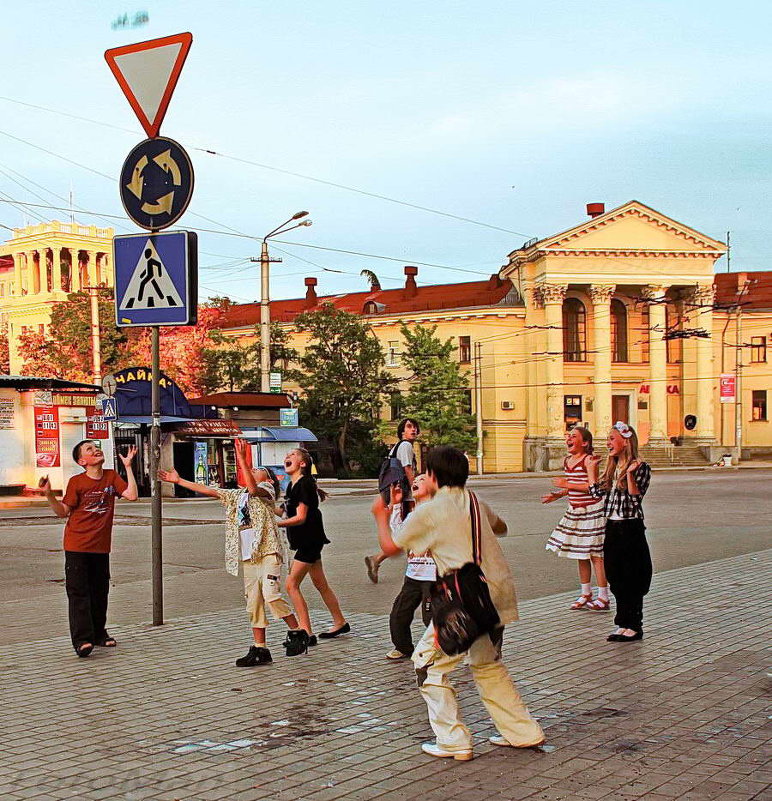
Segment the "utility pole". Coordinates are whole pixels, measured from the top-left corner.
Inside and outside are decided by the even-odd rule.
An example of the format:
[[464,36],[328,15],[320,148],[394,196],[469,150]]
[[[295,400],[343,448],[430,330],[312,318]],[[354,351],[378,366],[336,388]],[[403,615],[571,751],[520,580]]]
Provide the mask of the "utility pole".
[[99,385],[102,379],[101,370],[101,338],[98,303],[98,287],[89,286],[85,288],[88,292],[90,300],[91,336],[92,362],[92,375],[93,383]]
[[477,471],[478,475],[483,475],[483,427],[482,404],[482,386],[481,363],[481,343],[475,341],[474,346],[474,370],[475,392],[476,422],[477,450]]
[[270,392],[270,369],[271,365],[270,352],[270,311],[269,288],[269,275],[270,263],[283,261],[279,258],[269,258],[267,239],[282,234],[299,227],[310,226],[313,221],[302,219],[308,215],[309,211],[301,211],[296,213],[289,219],[264,236],[262,240],[260,259],[249,259],[253,263],[259,261],[261,268],[260,331],[261,341],[261,392]]
[[742,287],[738,293],[736,319],[736,327],[735,350],[736,355],[735,370],[735,454],[736,464],[740,464],[742,453],[742,435],[743,431],[742,424],[742,378],[743,358],[742,335],[742,316],[743,298],[754,282],[752,279],[746,279]]

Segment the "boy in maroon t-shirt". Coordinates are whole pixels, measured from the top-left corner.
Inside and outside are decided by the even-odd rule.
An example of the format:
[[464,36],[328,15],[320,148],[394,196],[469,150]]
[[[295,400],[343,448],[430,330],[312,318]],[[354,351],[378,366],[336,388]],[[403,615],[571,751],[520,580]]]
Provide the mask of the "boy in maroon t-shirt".
[[95,646],[114,647],[118,644],[105,630],[110,575],[109,560],[115,499],[119,497],[134,501],[139,497],[131,463],[138,450],[132,445],[126,455],[118,454],[126,469],[128,483],[116,471],[103,468],[104,454],[95,441],[83,440],[73,448],[73,459],[84,468],[84,472],[70,478],[62,502],[54,496],[47,476],[40,480],[40,484],[51,507],[58,516],[67,518],[64,533],[65,569],[65,584],[68,598],[70,631],[73,645],[79,657],[88,657]]

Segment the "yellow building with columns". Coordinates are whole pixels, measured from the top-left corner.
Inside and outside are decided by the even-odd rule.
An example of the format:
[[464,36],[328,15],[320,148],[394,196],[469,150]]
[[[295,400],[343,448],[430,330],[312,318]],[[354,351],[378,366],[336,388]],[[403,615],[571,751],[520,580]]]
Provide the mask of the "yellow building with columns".
[[67,294],[92,286],[113,286],[114,279],[111,261],[113,229],[53,221],[48,223],[13,229],[12,239],[0,244],[0,320],[8,329],[11,374],[18,374],[23,366],[17,348],[19,335],[27,331],[45,332],[50,322],[50,311],[53,304],[66,300]]
[[[737,348],[732,344],[737,321],[736,275],[715,276],[715,262],[726,252],[725,244],[634,200],[607,212],[598,204],[588,205],[588,218],[564,232],[528,242],[510,253],[504,266],[487,281],[418,287],[416,267],[407,267],[404,288],[316,296],[317,278],[306,278],[306,297],[271,302],[271,317],[293,333],[293,345],[303,350],[304,337],[294,332],[293,317],[326,303],[364,316],[383,347],[390,367],[406,389],[408,377],[400,364],[400,323],[437,325],[437,336],[454,339],[459,361],[470,370],[470,406],[477,415],[474,387],[479,384],[483,430],[483,466],[485,473],[558,468],[565,454],[564,433],[570,425],[583,421],[602,442],[613,422],[621,419],[636,427],[652,464],[708,464],[734,446],[734,403],[719,402],[719,375],[734,371]],[[744,297],[739,352],[743,354],[741,403],[744,455],[764,454],[772,448],[772,428],[767,411],[767,391],[772,385],[766,363],[767,346],[772,336],[772,273],[754,273],[755,289]],[[259,317],[259,303],[233,306],[225,330],[233,337],[250,337]],[[475,379],[474,351],[479,352],[479,379]],[[384,407],[384,418],[399,417]]]

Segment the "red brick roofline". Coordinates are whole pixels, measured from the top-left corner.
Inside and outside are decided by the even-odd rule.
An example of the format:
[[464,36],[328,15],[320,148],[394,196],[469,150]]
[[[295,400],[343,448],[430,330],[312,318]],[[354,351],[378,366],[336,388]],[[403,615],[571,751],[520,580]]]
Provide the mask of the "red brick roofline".
[[[297,315],[309,310],[318,309],[325,303],[330,303],[336,308],[352,313],[376,316],[381,313],[390,315],[447,309],[458,309],[494,306],[500,303],[513,288],[512,283],[494,274],[487,280],[461,283],[418,286],[415,280],[418,272],[418,267],[410,266],[405,268],[406,283],[404,288],[347,293],[318,297],[315,290],[317,278],[305,278],[307,290],[305,298],[271,301],[271,319],[280,322],[292,322]],[[238,328],[256,325],[260,317],[260,303],[235,304],[226,311],[222,329]]]
[[737,295],[747,279],[753,282],[743,298],[743,310],[750,310],[772,309],[772,271],[753,271],[751,272],[733,272],[716,274],[714,282],[716,287],[716,303],[720,306],[732,305],[736,301]]

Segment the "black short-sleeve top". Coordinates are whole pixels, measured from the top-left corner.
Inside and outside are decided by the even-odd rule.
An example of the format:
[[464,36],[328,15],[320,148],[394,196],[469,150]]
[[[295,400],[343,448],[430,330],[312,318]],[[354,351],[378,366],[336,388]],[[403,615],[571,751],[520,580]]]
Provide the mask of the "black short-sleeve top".
[[287,517],[293,517],[297,512],[299,504],[303,503],[307,508],[306,520],[303,524],[286,528],[290,548],[296,550],[302,546],[322,545],[330,542],[325,535],[322,516],[319,506],[319,500],[314,479],[309,476],[302,476],[298,481],[289,485],[286,491],[286,511]]

